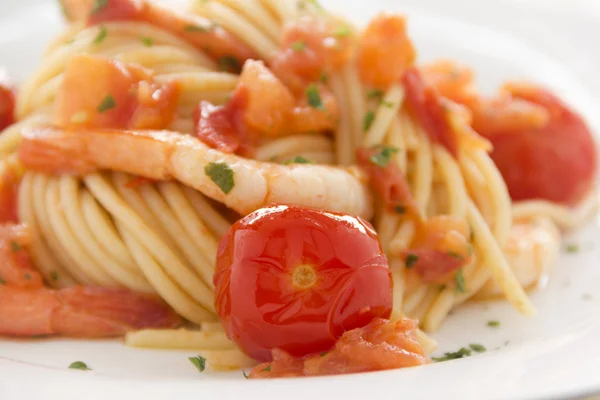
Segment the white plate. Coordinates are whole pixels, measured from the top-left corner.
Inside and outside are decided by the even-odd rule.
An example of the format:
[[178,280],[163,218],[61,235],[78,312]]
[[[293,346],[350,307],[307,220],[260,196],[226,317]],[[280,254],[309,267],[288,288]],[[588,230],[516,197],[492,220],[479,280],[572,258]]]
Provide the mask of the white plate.
[[[600,390],[600,273],[599,222],[590,220],[590,227],[567,241],[579,243],[582,250],[577,254],[564,254],[546,290],[531,295],[540,313],[535,319],[525,319],[504,303],[467,305],[454,313],[435,336],[440,342],[440,352],[452,351],[471,343],[482,343],[489,352],[474,357],[416,368],[358,375],[294,380],[246,381],[240,372],[229,374],[198,374],[186,358],[193,352],[130,349],[115,341],[18,341],[0,340],[0,399],[73,399],[142,398],[147,399],[180,398],[249,399],[278,398],[376,398],[411,399],[434,398],[487,399],[534,399],[573,398]],[[596,130],[600,129],[598,105],[600,58],[596,41],[600,34],[600,8],[594,1],[506,0],[492,2],[477,0],[332,0],[323,2],[360,22],[381,10],[406,11],[410,18],[410,29],[423,59],[451,57],[471,65],[477,70],[481,88],[489,92],[506,78],[521,78],[538,81],[555,89],[585,115]],[[0,2],[0,61],[16,79],[22,80],[35,68],[44,46],[63,27],[55,1],[34,0],[4,1]],[[85,361],[95,372],[71,371],[66,367],[75,360]],[[493,330],[486,325],[488,320],[501,320],[501,327]]]

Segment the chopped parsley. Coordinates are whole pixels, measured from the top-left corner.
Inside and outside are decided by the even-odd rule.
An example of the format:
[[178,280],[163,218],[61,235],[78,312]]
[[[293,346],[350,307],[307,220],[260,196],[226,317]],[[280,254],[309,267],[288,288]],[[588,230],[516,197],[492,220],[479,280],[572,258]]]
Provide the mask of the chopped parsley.
[[295,51],[304,51],[306,48],[306,43],[303,41],[298,41],[291,44],[290,47],[292,49]]
[[464,257],[458,253],[451,251],[449,251],[448,254],[449,255],[454,258],[461,259],[459,260],[464,260]]
[[17,242],[13,241],[11,241],[11,246],[12,252],[17,252],[21,250],[22,250],[22,248]]
[[97,107],[97,112],[102,113],[115,107],[116,107],[116,103],[112,95],[108,94]]
[[266,372],[270,372],[271,370],[271,365],[268,365],[267,367],[262,370],[262,371]]
[[462,268],[460,268],[457,272],[455,277],[456,285],[456,291],[459,293],[464,293],[466,292],[465,281]]
[[153,46],[154,43],[152,38],[148,37],[140,37],[141,42],[145,45],[143,46],[149,47]]
[[98,12],[107,6],[108,2],[108,0],[95,0],[94,4],[91,11],[91,14],[94,14]]
[[183,28],[185,32],[208,32],[214,28],[214,25],[213,25],[206,27],[198,25],[190,24],[188,25],[187,25]]
[[411,253],[407,255],[405,261],[405,265],[407,269],[412,269],[417,262],[418,262],[419,258],[417,255]]
[[329,353],[327,352],[323,352],[319,354],[321,355],[319,356],[323,357],[327,355]]
[[394,210],[396,213],[397,214],[401,215],[405,213],[406,211],[406,207],[402,206],[395,206]]
[[347,26],[341,26],[337,28],[336,28],[333,33],[335,37],[346,37],[350,35],[351,33],[351,31],[349,27]]
[[499,320],[491,320],[487,322],[487,326],[490,327],[499,327],[501,325]]
[[396,103],[387,101],[382,101],[381,104],[386,107],[391,108],[395,107]]
[[479,344],[469,344],[470,349],[476,352],[481,353],[486,351],[486,349],[483,345]]
[[64,18],[69,19],[70,19],[69,13],[67,8],[63,2],[64,1],[59,1],[59,5]]
[[75,361],[70,364],[68,368],[70,369],[87,370],[91,370],[84,362],[80,361]]
[[242,372],[245,379],[248,379],[249,377],[245,370],[242,369]]
[[233,56],[228,55],[226,56],[220,57],[217,62],[218,66],[221,71],[232,72],[239,72],[241,69],[241,65],[237,58]]
[[321,82],[324,84],[327,84],[328,82],[329,77],[328,76],[326,73],[321,73],[319,80]]
[[370,162],[378,166],[383,167],[387,166],[391,160],[392,155],[399,151],[398,149],[393,147],[384,145],[376,146],[380,151],[370,157]]
[[58,273],[56,271],[52,271],[50,274],[51,279],[55,281],[58,280]]
[[579,245],[573,243],[566,245],[566,251],[569,253],[575,253],[579,251],[580,250]]
[[365,131],[365,132],[369,130],[372,124],[375,119],[375,113],[372,111],[368,111],[365,115],[363,121],[363,131]]
[[106,38],[108,34],[108,30],[107,29],[104,25],[100,25],[98,33],[92,43],[97,45],[103,42]]
[[317,109],[323,110],[325,108],[322,102],[320,94],[317,85],[313,83],[308,86],[306,90],[306,94],[308,102],[309,105],[314,108]]
[[188,360],[197,368],[199,372],[203,372],[205,370],[206,364],[206,359],[199,355],[195,357],[189,357]]
[[223,193],[228,194],[233,188],[235,184],[234,181],[234,172],[226,163],[222,162],[211,162],[205,166],[204,171],[207,176],[220,188]]
[[471,356],[472,352],[468,349],[464,347],[462,347],[462,348],[455,352],[446,352],[443,357],[435,358],[437,357],[432,357],[432,360],[436,362],[448,361],[451,360],[458,359],[466,357]]
[[472,255],[473,253],[473,248],[472,244],[468,244],[467,249],[469,255]]
[[28,273],[27,272],[24,276],[25,279],[27,280],[31,280],[31,275]]
[[285,162],[284,164],[313,164],[313,162],[301,156],[297,156]]
[[371,89],[367,91],[367,97],[370,99],[377,99],[379,100],[383,98],[384,94],[384,93],[382,90],[378,89]]
[[6,285],[6,281],[0,276],[0,285],[4,286]]

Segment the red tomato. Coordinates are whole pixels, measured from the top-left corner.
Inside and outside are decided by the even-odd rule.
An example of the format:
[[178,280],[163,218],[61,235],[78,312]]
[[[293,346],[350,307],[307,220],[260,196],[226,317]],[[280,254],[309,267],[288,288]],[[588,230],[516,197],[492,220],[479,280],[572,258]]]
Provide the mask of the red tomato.
[[14,118],[15,96],[13,91],[10,87],[0,84],[0,131],[1,131],[9,126],[14,123]]
[[279,349],[273,350],[273,362],[261,364],[253,368],[250,374],[250,378],[267,378],[303,376],[331,375],[374,371],[410,367],[429,363],[429,359],[425,356],[423,348],[416,338],[417,321],[405,318],[395,322],[377,318],[362,328],[358,328],[345,332],[337,342],[333,349],[325,354],[316,354],[303,359],[295,358]]
[[18,198],[19,178],[17,174],[11,167],[7,167],[1,175],[0,173],[0,224],[10,223],[14,223],[18,222],[18,211],[17,207],[18,203]]
[[389,318],[392,306],[392,283],[390,270],[376,234],[369,223],[359,218],[338,213],[281,205],[276,205],[258,210],[235,223],[220,241],[214,282],[216,287],[216,309],[228,337],[250,356],[261,361],[271,360],[271,349],[279,348],[296,357],[329,350],[345,331],[364,326],[377,317]]
[[507,88],[515,99],[524,100],[541,106],[549,112],[549,121],[541,127],[537,128],[528,123],[521,128],[517,126],[509,130],[498,131],[497,126],[487,126],[480,123],[477,127],[482,135],[486,136],[493,144],[492,157],[506,182],[513,200],[544,199],[567,205],[575,205],[587,196],[594,186],[597,168],[597,160],[596,145],[589,129],[581,116],[570,109],[558,98],[544,89],[524,86],[512,86]]

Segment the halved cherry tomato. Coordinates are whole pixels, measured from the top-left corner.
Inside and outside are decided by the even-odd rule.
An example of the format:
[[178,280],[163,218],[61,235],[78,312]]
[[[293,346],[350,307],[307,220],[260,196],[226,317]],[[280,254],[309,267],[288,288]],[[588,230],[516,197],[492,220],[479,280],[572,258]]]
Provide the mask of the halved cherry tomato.
[[[582,117],[573,111],[557,97],[545,89],[526,85],[510,85],[505,88],[515,101],[532,104],[527,109],[533,111],[540,106],[547,111],[549,118],[545,124],[542,118],[513,118],[517,121],[522,121],[520,126],[510,120],[494,123],[485,115],[493,114],[493,109],[487,112],[475,110],[476,129],[493,143],[492,157],[506,182],[513,200],[544,199],[572,206],[583,200],[590,192],[594,184],[597,170],[597,148],[590,131]],[[511,115],[505,112],[505,120]],[[500,126],[507,127],[500,130]]]
[[250,356],[258,360],[267,361],[271,359],[271,350],[278,348],[296,357],[329,350],[345,331],[364,326],[375,318],[389,318],[392,305],[392,283],[390,270],[376,234],[369,223],[360,218],[338,213],[281,205],[275,205],[258,210],[235,223],[220,241],[214,280],[216,291],[216,309],[228,337]]
[[6,128],[10,125],[14,123],[15,93],[12,86],[7,76],[0,69],[0,132]]

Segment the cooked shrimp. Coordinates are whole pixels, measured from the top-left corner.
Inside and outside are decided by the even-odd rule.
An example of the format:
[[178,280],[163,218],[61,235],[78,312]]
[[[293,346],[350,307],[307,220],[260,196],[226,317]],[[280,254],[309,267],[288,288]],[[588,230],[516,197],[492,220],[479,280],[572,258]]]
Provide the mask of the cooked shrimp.
[[159,299],[148,295],[136,294],[123,289],[84,287],[79,286],[58,290],[44,288],[41,275],[32,267],[24,247],[28,245],[30,237],[27,228],[23,225],[0,225],[0,335],[25,337],[43,335],[64,335],[74,337],[110,337],[123,335],[129,331],[147,328],[165,328],[177,326],[180,322],[179,316]]
[[[513,225],[508,241],[504,249],[504,253],[521,286],[527,289],[533,287],[543,280],[554,265],[558,256],[560,247],[560,232],[553,222],[547,218],[538,218],[527,221],[516,221]],[[502,292],[495,281],[491,280],[478,292],[478,297],[487,298],[491,297],[502,296]]]
[[369,192],[357,170],[307,164],[280,165],[247,159],[231,154],[226,154],[209,148],[196,138],[168,131],[113,131],[109,130],[67,131],[56,128],[33,128],[22,132],[24,140],[19,151],[19,155],[25,167],[42,172],[87,174],[102,169],[122,171],[152,179],[163,180],[173,179],[192,187],[242,214],[246,214],[271,203],[291,204],[343,212],[368,218],[372,212]]

